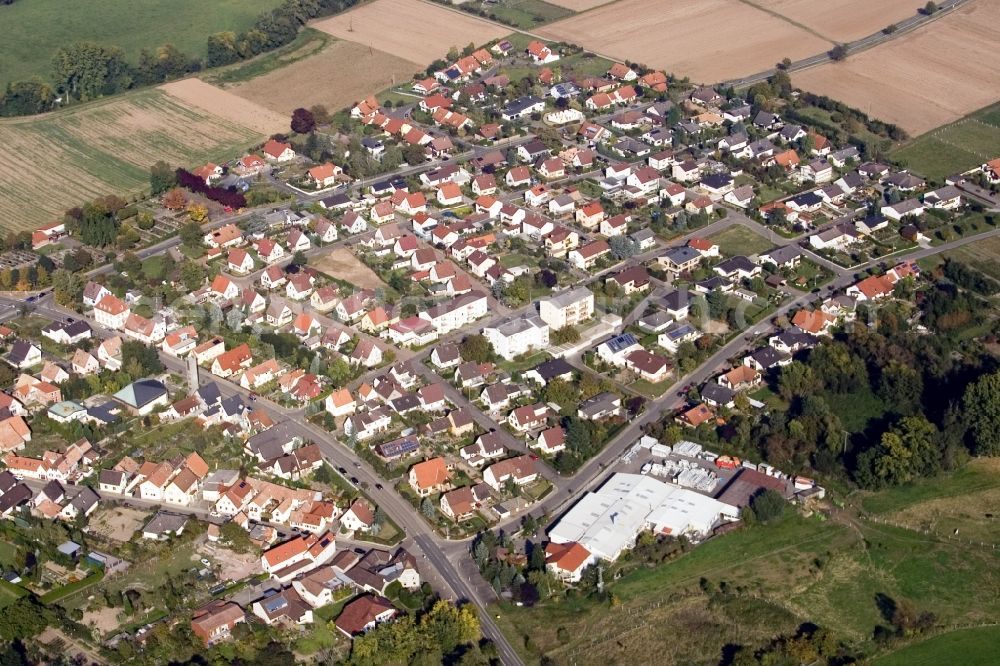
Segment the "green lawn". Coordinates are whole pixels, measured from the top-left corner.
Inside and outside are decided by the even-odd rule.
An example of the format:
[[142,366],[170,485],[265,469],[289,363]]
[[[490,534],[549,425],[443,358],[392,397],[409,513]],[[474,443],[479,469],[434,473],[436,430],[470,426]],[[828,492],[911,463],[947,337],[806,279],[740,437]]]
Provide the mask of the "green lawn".
[[985,666],[1000,663],[1000,626],[987,626],[959,630],[939,635],[913,644],[894,652],[876,659],[872,662],[873,666],[938,666],[942,664],[961,664],[965,666]]
[[844,428],[851,433],[861,432],[866,428],[870,420],[880,417],[885,414],[887,406],[866,386],[853,393],[849,394],[840,394],[824,393],[823,398],[827,401],[833,413],[839,417]]
[[994,104],[953,123],[931,131],[902,145],[891,152],[891,157],[917,173],[936,181],[942,181],[946,176],[973,168],[1000,153],[1000,104]]
[[189,56],[203,58],[206,54],[207,35],[224,30],[241,31],[249,28],[260,13],[281,5],[280,0],[169,0],[92,0],[88,2],[68,2],[64,0],[20,0],[3,8],[2,22],[9,37],[0,46],[0,85],[37,76],[47,79],[51,74],[52,57],[60,46],[77,41],[91,41],[122,48],[130,62],[137,62],[141,48],[153,49],[170,42]]
[[670,378],[656,383],[652,383],[643,379],[637,380],[628,387],[649,398],[658,398],[672,385],[675,380]]
[[0,609],[1,609],[12,603],[21,597],[25,596],[28,592],[27,590],[4,580],[0,580]]
[[793,285],[799,287],[798,278],[804,278],[806,281],[805,285],[800,287],[809,290],[822,286],[829,282],[833,279],[833,273],[826,268],[808,259],[802,259],[799,265],[793,273],[793,277],[791,281]]
[[526,30],[573,15],[574,11],[540,0],[508,0],[505,2],[488,6],[488,14],[495,20],[520,29]]
[[729,256],[738,255],[751,255],[766,251],[775,245],[772,242],[744,226],[736,224],[710,237],[713,242],[719,245],[720,251],[723,255]]
[[17,550],[16,546],[6,541],[0,541],[0,565],[9,566],[15,561]]
[[501,265],[506,268],[511,268],[519,266],[526,266],[534,268],[538,266],[538,258],[533,256],[519,253],[504,254],[500,259]]

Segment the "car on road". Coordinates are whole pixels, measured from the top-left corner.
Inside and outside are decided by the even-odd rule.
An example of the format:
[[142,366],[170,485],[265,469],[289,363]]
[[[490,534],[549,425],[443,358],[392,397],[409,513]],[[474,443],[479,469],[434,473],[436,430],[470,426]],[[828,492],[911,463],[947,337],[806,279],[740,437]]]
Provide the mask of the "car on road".
[[249,400],[254,401],[256,400],[258,396],[259,395],[254,392],[251,392],[249,395]]
[[356,462],[353,463],[355,468],[359,468],[361,467],[360,463]]
[[360,483],[358,479],[357,478],[352,476],[350,479],[349,479],[352,484],[356,486]]
[[343,475],[344,474],[348,473],[347,472],[345,468],[341,466],[337,468],[338,472]]
[[384,488],[382,484],[376,482],[375,487],[378,490],[383,490]]

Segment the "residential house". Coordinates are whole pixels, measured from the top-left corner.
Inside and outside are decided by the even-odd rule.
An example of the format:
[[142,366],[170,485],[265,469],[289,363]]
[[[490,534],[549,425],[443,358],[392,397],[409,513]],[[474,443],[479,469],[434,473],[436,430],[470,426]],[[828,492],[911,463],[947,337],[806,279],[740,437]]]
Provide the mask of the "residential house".
[[410,468],[408,475],[408,481],[411,487],[420,496],[425,497],[446,490],[449,485],[450,472],[444,458],[436,457],[417,464]]
[[538,473],[534,458],[528,454],[504,460],[487,467],[483,472],[483,481],[499,493],[508,481],[520,486],[526,485],[538,479]]

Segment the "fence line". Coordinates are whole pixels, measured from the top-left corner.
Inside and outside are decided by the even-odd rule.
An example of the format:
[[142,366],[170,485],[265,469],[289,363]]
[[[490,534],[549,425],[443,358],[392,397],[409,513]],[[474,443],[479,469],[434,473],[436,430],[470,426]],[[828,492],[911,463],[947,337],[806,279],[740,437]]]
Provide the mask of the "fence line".
[[863,514],[858,515],[863,520],[870,522],[892,526],[897,528],[915,532],[941,540],[946,540],[962,544],[975,546],[993,550],[998,550],[998,544],[963,538],[954,535],[944,534],[925,528],[918,527],[874,516]]

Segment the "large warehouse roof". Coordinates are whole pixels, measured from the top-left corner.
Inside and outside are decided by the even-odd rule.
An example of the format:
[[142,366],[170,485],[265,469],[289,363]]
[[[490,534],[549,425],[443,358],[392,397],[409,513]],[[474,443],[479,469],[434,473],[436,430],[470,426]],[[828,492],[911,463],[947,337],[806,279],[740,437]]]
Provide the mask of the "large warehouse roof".
[[578,542],[603,559],[616,559],[623,550],[632,546],[638,534],[646,529],[665,534],[707,534],[721,519],[737,519],[738,508],[692,491],[642,475],[619,473],[612,476],[600,489],[583,497],[549,532],[549,539],[556,543]]

